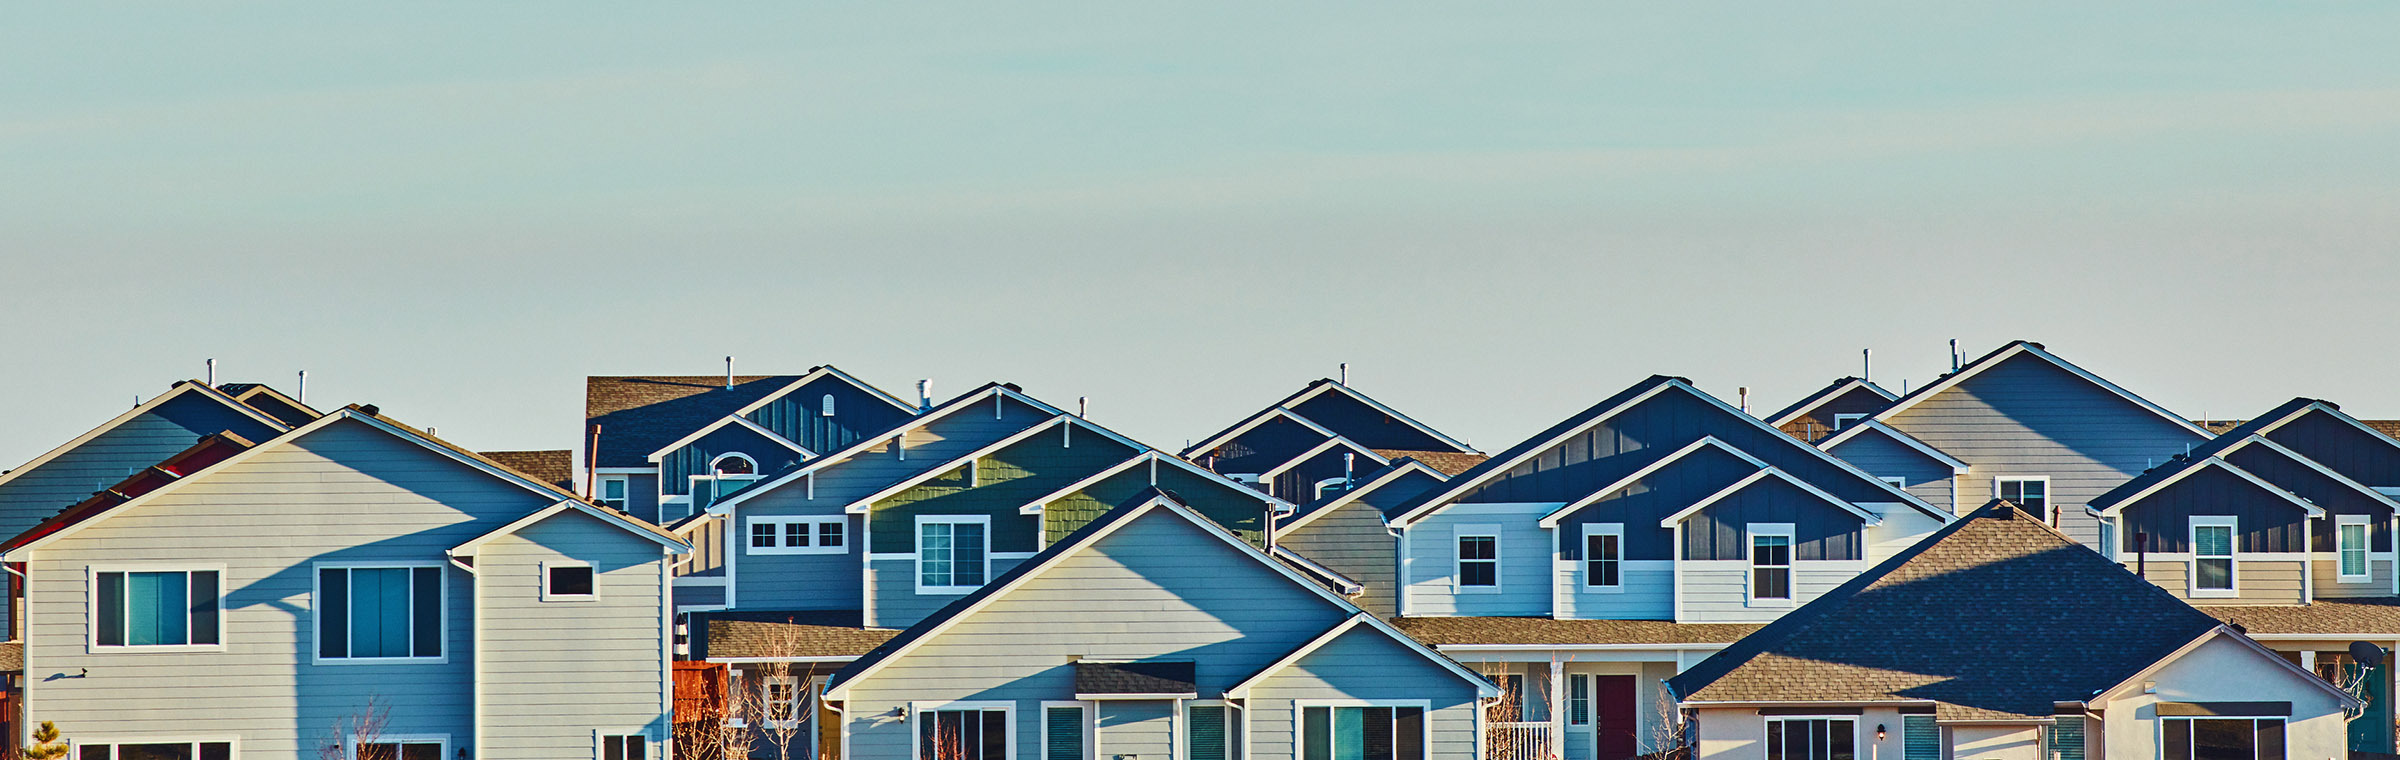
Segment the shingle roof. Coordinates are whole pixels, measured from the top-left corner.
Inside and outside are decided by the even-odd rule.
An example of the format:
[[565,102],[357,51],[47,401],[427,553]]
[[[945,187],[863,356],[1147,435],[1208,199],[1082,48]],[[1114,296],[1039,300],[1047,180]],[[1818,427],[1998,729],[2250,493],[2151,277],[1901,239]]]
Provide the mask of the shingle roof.
[[255,446],[252,442],[228,431],[202,436],[192,445],[75,504],[69,506],[0,544],[0,551],[13,550],[79,523],[96,518],[150,492],[209,468]]
[[733,388],[726,388],[725,376],[587,376],[587,425],[602,426],[596,460],[599,467],[641,467],[649,465],[647,456],[661,448],[797,381],[801,376],[769,375],[735,376]]
[[1115,662],[1078,661],[1075,665],[1075,694],[1080,695],[1151,695],[1196,693],[1196,662],[1188,660],[1178,661]]
[[749,611],[706,613],[706,656],[711,658],[744,657],[853,657],[865,654],[898,634],[897,630],[861,627],[862,612],[853,611]]
[[2210,427],[2217,437],[2198,443],[2185,453],[2171,456],[2164,461],[2088,502],[2087,506],[2094,510],[2104,510],[2186,469],[2200,464],[2248,438],[2259,429],[2317,403],[2325,403],[2311,398],[2295,398],[2277,406],[2264,415],[2219,430]]
[[1392,449],[1371,449],[1376,453],[1390,460],[1413,459],[1447,476],[1455,476],[1489,459],[1490,455],[1478,453]]
[[482,456],[530,478],[573,490],[573,452],[569,450],[532,450],[528,451],[495,451],[479,452]]
[[2079,701],[2130,676],[2216,628],[2219,622],[2004,502],[1993,503],[1671,679],[1670,686],[1688,702],[1788,702],[1932,700],[1944,719],[2049,716],[2059,701]]
[[2246,606],[2216,605],[2198,607],[2204,612],[2253,634],[2322,634],[2336,638],[2351,636],[2374,636],[2387,638],[2400,635],[2400,597],[2385,596],[2343,599],[2317,599],[2305,605],[2268,605]]
[[1565,620],[1542,617],[1403,617],[1392,620],[1394,626],[1415,639],[1430,646],[1501,645],[1662,644],[1704,644],[1733,642],[1761,628],[1763,624],[1733,623],[1684,623],[1650,620]]
[[24,664],[24,642],[14,642],[0,643],[0,672],[18,672],[23,670]]

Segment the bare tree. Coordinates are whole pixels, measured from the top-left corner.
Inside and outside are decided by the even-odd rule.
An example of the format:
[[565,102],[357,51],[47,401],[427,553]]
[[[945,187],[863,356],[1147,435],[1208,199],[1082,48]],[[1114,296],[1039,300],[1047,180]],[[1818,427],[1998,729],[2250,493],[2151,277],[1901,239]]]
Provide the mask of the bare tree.
[[357,745],[357,760],[399,760],[397,749],[387,749],[381,740],[389,726],[389,706],[378,696],[370,694],[360,710],[336,718],[329,730],[329,741],[319,747],[319,760],[349,760],[348,743]]
[[762,626],[762,640],[758,652],[763,662],[749,671],[756,683],[747,688],[755,692],[754,709],[740,714],[752,720],[757,735],[775,749],[778,760],[791,760],[791,750],[814,728],[817,705],[808,683],[815,674],[815,665],[792,662],[803,652],[797,625],[770,625]]
[[760,691],[744,687],[731,671],[726,671],[727,678],[715,686],[718,693],[708,695],[696,704],[685,703],[673,724],[675,746],[678,760],[743,760],[749,757],[756,744],[757,736],[747,724],[745,717],[760,714]]
[[1690,757],[1691,726],[1685,715],[1679,710],[1663,685],[1655,692],[1649,736],[1650,754],[1645,756],[1661,760],[1685,760]]

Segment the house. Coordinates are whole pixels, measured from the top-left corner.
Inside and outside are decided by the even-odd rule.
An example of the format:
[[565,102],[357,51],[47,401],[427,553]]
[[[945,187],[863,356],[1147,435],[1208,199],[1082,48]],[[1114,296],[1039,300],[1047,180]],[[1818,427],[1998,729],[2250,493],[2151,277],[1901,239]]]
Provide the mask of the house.
[[[2092,500],[2087,508],[2116,540],[2101,551],[2169,593],[2250,631],[2250,636],[2304,667],[2335,679],[2358,671],[2347,646],[2360,640],[2391,648],[2400,645],[2400,577],[2396,572],[2393,535],[2400,506],[2400,443],[2327,401],[2298,397],[2236,427]],[[2352,722],[2352,750],[2389,753],[2394,749],[2390,667],[2371,670],[2368,718]]]
[[2083,511],[2087,503],[2162,461],[2212,438],[2209,432],[2118,385],[2061,358],[2036,342],[2014,341],[1962,366],[1816,443],[1821,448],[1878,477],[1888,479],[1923,501],[1963,513],[1995,499],[2008,499],[2092,547],[2108,543],[2100,522]]
[[2361,703],[2352,696],[2158,587],[2122,570],[2041,519],[2006,502],[1995,502],[1688,669],[1668,683],[1691,721],[1682,738],[1700,760],[1828,760],[1889,755],[1895,760],[1990,758],[1994,760],[2199,760],[2203,758],[2346,758],[2345,723]]
[[1805,442],[1814,444],[1874,415],[1898,400],[1898,396],[1866,379],[1858,377],[1844,377],[1765,418],[1771,425]]
[[1484,459],[1475,449],[1335,379],[1321,379],[1185,449],[1180,456],[1293,503],[1305,503],[1341,490],[1364,473],[1390,466],[1394,459],[1410,458],[1445,474],[1458,472]]
[[83,759],[369,756],[412,758],[659,758],[667,750],[669,645],[668,560],[687,546],[655,525],[595,504],[383,416],[373,407],[351,405],[257,437],[219,429],[145,464],[96,495],[70,501],[0,545],[0,559],[23,578],[25,619],[14,740],[42,721],[55,721]]
[[1396,627],[1493,677],[1505,696],[1487,720],[1495,732],[1487,757],[1615,760],[1658,750],[1675,714],[1658,684],[1684,667],[1826,592],[1948,523],[1950,513],[1819,450],[1675,377],[1653,375],[1462,472],[1432,485],[1385,513],[1395,549]]
[[1479,704],[1499,692],[1473,672],[1411,639],[1163,490],[1149,489],[1050,545],[975,592],[962,596],[837,673],[826,692],[844,757],[955,760],[1134,758],[1360,758],[1416,760],[1478,756],[1484,735]]
[[1355,581],[1360,591],[1351,600],[1371,613],[1388,619],[1398,615],[1398,553],[1389,521],[1400,507],[1449,479],[1449,474],[1411,457],[1402,457],[1380,468],[1356,477],[1342,489],[1322,495],[1278,520],[1273,546],[1276,551],[1321,570],[1317,572]]
[[703,511],[715,498],[757,478],[892,428],[919,412],[921,405],[908,403],[829,365],[795,376],[593,376],[586,379],[585,458],[594,479],[590,493],[598,502],[663,525]]

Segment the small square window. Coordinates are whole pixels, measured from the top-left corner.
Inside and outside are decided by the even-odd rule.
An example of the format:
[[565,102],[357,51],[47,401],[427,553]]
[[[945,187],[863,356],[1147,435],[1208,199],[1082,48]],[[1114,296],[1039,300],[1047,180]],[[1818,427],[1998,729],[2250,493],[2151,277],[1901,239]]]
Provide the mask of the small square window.
[[590,566],[559,565],[545,567],[545,599],[572,598],[588,598],[596,595],[596,576],[594,568]]

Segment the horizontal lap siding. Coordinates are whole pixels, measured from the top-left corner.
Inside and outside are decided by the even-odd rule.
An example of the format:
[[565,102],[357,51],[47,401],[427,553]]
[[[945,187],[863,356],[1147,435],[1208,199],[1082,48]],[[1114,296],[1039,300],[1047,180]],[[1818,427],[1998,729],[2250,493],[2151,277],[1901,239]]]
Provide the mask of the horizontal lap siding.
[[[1135,756],[1167,758],[1176,756],[1173,738],[1175,701],[1105,701],[1097,703],[1098,732],[1096,746],[1100,757]],[[1025,724],[1020,710],[1020,727]],[[1028,757],[1020,751],[1020,758]]]
[[1559,618],[1583,619],[1666,620],[1673,618],[1673,563],[1669,560],[1629,560],[1621,564],[1621,591],[1612,592],[1585,590],[1584,583],[1586,570],[1582,561],[1561,561],[1557,567]]
[[48,517],[194,445],[202,435],[230,431],[256,443],[273,436],[269,427],[217,402],[188,393],[104,432],[30,471],[20,472],[0,487],[0,530],[14,536]]
[[[667,680],[659,545],[579,513],[564,513],[487,544],[479,553],[475,578],[482,599],[480,683],[485,692],[484,729],[477,757],[490,760],[586,757],[595,733],[664,736]],[[598,600],[590,602],[541,601],[542,562],[587,561],[597,570]]]
[[1035,577],[852,687],[850,740],[854,758],[908,757],[910,737],[904,724],[878,717],[909,701],[1012,700],[1018,705],[1019,758],[1038,757],[1038,701],[1073,698],[1072,658],[1134,660],[1166,657],[1197,660],[1202,697],[1210,697],[1342,620],[1343,609],[1167,513],[1154,511]]
[[2393,562],[2388,559],[2369,559],[2369,580],[2363,583],[2342,583],[2339,579],[2338,561],[2332,554],[2320,552],[2312,564],[2314,594],[2316,598],[2383,597],[2393,596]]
[[[2198,605],[2289,605],[2303,602],[2302,563],[2294,561],[2243,560],[2237,556],[2236,581],[2238,597],[2192,597],[2189,584],[2191,570],[2187,554],[2163,560],[2155,555],[2148,560],[2145,578],[2187,602]],[[2130,569],[2136,566],[2129,558],[2124,564]]]
[[1797,561],[1793,562],[1791,606],[1752,607],[1747,604],[1749,563],[1740,561],[1687,561],[1682,563],[1682,592],[1686,595],[1681,604],[1680,622],[1767,622],[1811,601],[1866,570],[1864,561]]
[[1396,540],[1387,530],[1381,513],[1368,504],[1352,503],[1315,518],[1307,524],[1276,537],[1278,544],[1363,584],[1365,591],[1352,601],[1378,615],[1388,617],[1395,614]]
[[[1549,613],[1554,552],[1550,532],[1539,527],[1538,518],[1558,508],[1559,504],[1455,504],[1418,521],[1407,529],[1409,615],[1541,615]],[[1461,593],[1455,588],[1456,536],[1461,525],[1484,525],[1498,527],[1500,593]]]
[[[30,564],[27,704],[31,720],[53,720],[84,736],[159,736],[208,732],[241,734],[244,753],[273,758],[311,755],[335,721],[364,707],[370,694],[389,706],[392,733],[449,733],[455,745],[471,746],[473,588],[469,575],[447,565],[447,660],[445,664],[310,665],[315,648],[312,560],[442,561],[445,550],[548,505],[549,500],[354,422],[342,422],[239,464],[228,465],[41,550]],[[224,565],[226,651],[179,654],[85,653],[87,566],[126,562],[183,562]]]
[[[906,628],[959,598],[962,594],[921,594],[917,592],[915,559],[878,559],[870,563],[868,580],[875,597],[868,613],[870,626],[888,628]],[[990,557],[988,578],[996,578],[1012,569],[1023,557]],[[737,600],[744,607],[756,607],[749,600],[746,592],[738,592]]]
[[2087,502],[2200,441],[2201,437],[2148,410],[2034,356],[2020,354],[1922,402],[1886,421],[1896,428],[1971,464],[1970,474],[1960,479],[1957,509],[1963,512],[1990,502],[1994,476],[2050,476],[2052,502],[2062,531],[2088,545],[2097,544],[2097,522],[2082,510]]
[[1476,745],[1476,685],[1380,633],[1362,627],[1355,628],[1258,684],[1251,692],[1247,719],[1257,760],[1283,760],[1297,757],[1295,702],[1353,700],[1384,701],[1428,701],[1427,721],[1432,725],[1427,758],[1471,758]]
[[771,517],[746,508],[740,510],[740,532],[727,536],[738,556],[733,567],[736,600],[743,608],[778,610],[860,610],[864,592],[860,581],[863,547],[858,539],[861,517],[847,516],[846,551],[836,554],[756,554],[749,551],[749,521]]
[[1870,431],[1861,433],[1830,450],[1832,454],[1875,476],[1902,478],[1907,492],[1943,510],[1957,512],[1953,499],[1953,468],[1882,433]]

